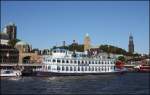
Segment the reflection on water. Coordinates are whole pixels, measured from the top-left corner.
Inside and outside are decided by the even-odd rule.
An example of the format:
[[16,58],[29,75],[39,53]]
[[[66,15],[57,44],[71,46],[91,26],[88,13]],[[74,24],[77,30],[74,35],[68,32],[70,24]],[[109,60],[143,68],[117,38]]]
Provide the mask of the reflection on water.
[[13,78],[9,78],[9,80],[16,81],[23,79],[20,77],[11,77]]
[[1,88],[2,86],[1,92],[5,94],[49,94],[149,94],[149,77],[148,73],[125,73],[127,74],[120,75],[116,74],[108,75],[98,75],[78,76],[71,76],[51,77],[27,77],[9,78],[2,78],[1,81]]

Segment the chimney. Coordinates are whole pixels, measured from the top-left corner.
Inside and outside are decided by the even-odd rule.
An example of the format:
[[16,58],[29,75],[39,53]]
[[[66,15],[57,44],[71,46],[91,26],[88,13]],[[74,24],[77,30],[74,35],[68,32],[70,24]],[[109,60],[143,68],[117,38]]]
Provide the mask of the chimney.
[[63,45],[64,47],[66,43],[64,42],[66,41],[63,41]]
[[75,40],[73,40],[73,43],[75,43]]

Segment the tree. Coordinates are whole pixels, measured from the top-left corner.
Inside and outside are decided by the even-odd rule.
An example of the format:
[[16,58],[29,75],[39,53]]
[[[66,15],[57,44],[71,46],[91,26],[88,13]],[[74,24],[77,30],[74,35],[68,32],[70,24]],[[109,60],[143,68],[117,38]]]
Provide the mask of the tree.
[[104,51],[104,52],[118,54],[124,54],[125,55],[127,53],[126,50],[123,49],[115,46],[109,45],[101,45],[99,48],[99,49]]
[[124,56],[119,56],[118,59],[119,60],[123,62],[125,62],[125,60],[126,60]]
[[13,47],[17,44],[16,43],[20,41],[20,39],[12,39],[14,40],[9,40],[8,42],[8,46],[9,45]]

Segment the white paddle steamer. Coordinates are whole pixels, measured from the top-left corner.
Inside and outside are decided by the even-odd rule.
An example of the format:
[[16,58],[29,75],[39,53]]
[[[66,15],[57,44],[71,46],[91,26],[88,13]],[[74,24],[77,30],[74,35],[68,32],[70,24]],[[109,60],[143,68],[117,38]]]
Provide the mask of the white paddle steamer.
[[73,52],[63,49],[55,49],[53,50],[52,51],[52,55],[49,55],[43,56],[43,64],[42,68],[37,68],[39,69],[33,70],[35,71],[37,75],[43,76],[48,75],[52,76],[61,75],[84,75],[95,74],[93,75],[101,74],[114,73],[118,72],[122,72],[124,70],[116,68],[115,62],[117,61],[115,59],[107,58],[92,58],[88,57],[86,52]]

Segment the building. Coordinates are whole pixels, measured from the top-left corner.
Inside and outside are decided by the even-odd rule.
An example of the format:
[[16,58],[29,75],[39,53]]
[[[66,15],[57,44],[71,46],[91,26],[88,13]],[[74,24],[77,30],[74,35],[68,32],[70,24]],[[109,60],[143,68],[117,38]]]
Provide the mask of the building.
[[9,40],[9,36],[6,34],[8,33],[0,32],[0,44],[4,45],[8,45]]
[[8,34],[9,38],[9,40],[13,40],[16,39],[17,32],[17,28],[15,24],[14,23],[10,23],[4,28],[4,32]]
[[20,51],[18,52],[26,53],[30,52],[32,50],[31,45],[30,45],[27,43],[23,41],[20,41],[16,43],[15,48],[16,48]]
[[7,45],[8,45],[9,40],[15,40],[16,38],[17,32],[17,28],[15,24],[13,23],[8,23],[10,24],[6,25],[2,31],[1,33],[0,31],[0,41],[1,43],[0,44]]
[[91,40],[88,34],[87,33],[84,39],[84,51],[86,51],[90,49],[91,47]]
[[134,45],[133,41],[133,37],[130,33],[129,39],[128,50],[129,53],[134,53]]
[[32,49],[31,45],[28,44],[28,43],[21,41],[20,41],[16,43],[15,48],[17,48],[19,51],[19,63],[41,63],[42,59],[42,56],[37,53],[39,52],[33,52]]
[[8,43],[11,39],[12,40],[16,39],[16,31],[17,29],[15,24],[11,23],[7,25],[6,25],[2,31],[0,33],[0,63],[18,63],[19,59],[19,51],[15,48],[11,46],[8,45]]
[[1,64],[6,63],[11,63],[9,64],[14,63],[18,63],[19,59],[19,51],[13,47],[12,47],[8,45],[6,45],[0,44],[0,63],[3,63]]

